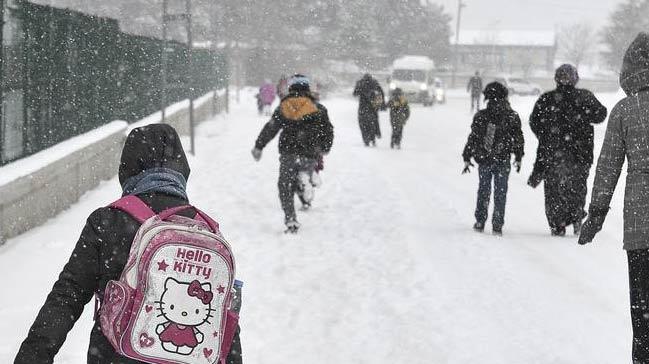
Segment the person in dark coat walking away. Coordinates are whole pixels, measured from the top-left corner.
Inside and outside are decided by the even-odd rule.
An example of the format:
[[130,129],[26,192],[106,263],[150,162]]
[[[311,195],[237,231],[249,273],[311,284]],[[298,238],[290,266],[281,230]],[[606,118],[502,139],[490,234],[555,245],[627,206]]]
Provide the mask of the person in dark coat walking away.
[[539,140],[536,162],[528,183],[532,186],[538,185],[542,179],[544,184],[546,214],[552,236],[564,236],[568,225],[573,225],[574,233],[578,234],[583,219],[586,215],[584,209],[587,192],[587,181],[590,169],[593,162],[594,136],[593,124],[604,122],[608,111],[589,90],[575,88],[579,78],[576,68],[566,64],[557,69],[555,77],[557,88],[540,96],[530,117],[530,127]]
[[647,141],[649,137],[649,51],[649,33],[640,33],[631,44],[624,57],[620,78],[620,84],[627,96],[616,104],[611,113],[597,165],[588,216],[581,230],[579,244],[589,244],[601,229],[609,209],[610,203],[626,158],[627,162],[627,173],[624,200],[624,227],[623,246],[627,253],[628,260],[631,318],[633,331],[632,356],[633,364],[649,364],[649,284],[649,207],[649,145]]
[[[39,364],[52,363],[67,335],[81,315],[85,306],[95,295],[102,301],[107,283],[111,280],[118,280],[129,256],[131,245],[141,224],[127,213],[112,207],[103,207],[94,211],[88,218],[76,246],[43,305],[23,342],[15,359],[14,364]],[[119,169],[119,180],[123,189],[123,195],[136,195],[157,213],[169,208],[189,204],[185,187],[190,169],[177,133],[172,127],[164,124],[155,124],[135,129],[128,136],[122,154]],[[98,318],[90,334],[90,342],[86,362],[94,364],[145,364],[117,354],[102,332]],[[239,335],[237,331],[227,363],[242,363]],[[196,211],[185,211],[182,215],[193,217]]]
[[390,121],[392,129],[391,148],[400,149],[403,132],[403,129],[410,115],[410,109],[407,100],[404,95],[402,90],[400,88],[396,88],[393,92],[388,104],[390,111]]
[[310,92],[310,83],[307,77],[298,74],[293,76],[289,81],[289,95],[284,98],[273,114],[269,122],[265,124],[256,141],[252,153],[255,160],[259,161],[264,147],[281,131],[279,139],[280,167],[278,186],[280,200],[285,217],[286,233],[296,233],[300,226],[297,219],[294,203],[294,194],[298,194],[304,208],[309,208],[313,198],[313,186],[310,181],[318,162],[319,156],[329,153],[333,142],[333,127],[329,120],[326,108],[322,105],[316,102]]
[[467,92],[469,92],[471,97],[471,112],[476,111],[476,112],[480,110],[480,100],[483,90],[483,82],[481,77],[479,71],[476,71],[474,75],[469,80],[467,87]]
[[366,146],[376,146],[376,139],[381,137],[378,112],[385,107],[385,98],[384,93],[378,81],[369,74],[365,74],[356,84],[353,95],[359,97],[359,105],[358,114],[359,124],[363,141]]
[[488,103],[487,108],[478,112],[474,117],[470,134],[462,155],[465,163],[463,173],[470,172],[472,157],[478,164],[479,184],[475,216],[476,222],[473,227],[475,231],[484,232],[493,180],[494,190],[494,209],[492,219],[492,232],[496,235],[502,235],[502,228],[504,224],[505,209],[509,175],[511,168],[511,154],[516,158],[513,163],[516,173],[520,172],[522,158],[524,154],[524,139],[522,134],[520,117],[511,107],[508,100],[508,91],[506,87],[496,81],[487,85],[484,91],[485,99]]

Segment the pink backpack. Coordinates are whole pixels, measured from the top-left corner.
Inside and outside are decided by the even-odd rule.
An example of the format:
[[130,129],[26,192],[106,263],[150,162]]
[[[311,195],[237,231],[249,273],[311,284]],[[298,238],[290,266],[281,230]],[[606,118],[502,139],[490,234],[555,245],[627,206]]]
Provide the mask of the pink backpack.
[[[221,234],[217,223],[204,213],[190,206],[179,206],[156,214],[141,200],[134,196],[126,196],[109,206],[128,213],[142,224],[134,238],[127,263],[118,281],[110,281],[107,285],[99,315],[102,331],[119,354],[133,359],[156,364],[224,364],[234,336],[238,320],[238,314],[230,310],[235,269],[234,259],[230,247]],[[174,215],[191,208],[198,212],[194,219]]]

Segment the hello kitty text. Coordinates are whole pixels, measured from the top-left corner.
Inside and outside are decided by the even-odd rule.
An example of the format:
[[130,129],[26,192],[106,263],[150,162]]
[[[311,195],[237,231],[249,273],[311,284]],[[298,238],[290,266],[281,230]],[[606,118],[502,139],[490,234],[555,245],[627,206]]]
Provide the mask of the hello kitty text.
[[174,271],[194,275],[208,279],[209,279],[212,273],[212,268],[208,266],[212,258],[211,254],[199,249],[192,250],[178,247],[174,261],[173,268]]

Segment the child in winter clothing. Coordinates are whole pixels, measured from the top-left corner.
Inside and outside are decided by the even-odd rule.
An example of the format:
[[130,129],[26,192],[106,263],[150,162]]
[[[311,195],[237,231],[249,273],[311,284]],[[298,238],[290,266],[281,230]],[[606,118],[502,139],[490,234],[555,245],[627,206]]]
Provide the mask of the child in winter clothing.
[[267,78],[261,86],[258,93],[258,108],[259,114],[263,113],[265,109],[270,108],[276,96],[275,90],[275,86]]
[[401,88],[396,88],[393,92],[388,104],[390,111],[390,120],[392,129],[391,148],[395,148],[400,149],[401,147],[403,128],[410,115],[410,108]]
[[310,178],[318,162],[319,157],[329,152],[333,142],[333,127],[329,120],[326,108],[315,101],[310,91],[310,82],[304,75],[294,75],[289,81],[289,94],[284,98],[260,133],[251,152],[256,162],[261,159],[263,148],[281,131],[279,139],[280,165],[279,179],[278,183],[280,200],[285,217],[286,233],[296,233],[300,226],[297,220],[293,196],[297,194],[305,208],[309,207],[314,194]]
[[[95,295],[102,301],[107,283],[111,280],[118,280],[129,256],[131,245],[141,224],[127,213],[112,207],[103,207],[96,210],[90,215],[68,262],[63,269],[20,348],[13,364],[53,363],[55,356],[64,342],[68,333],[81,315],[85,306]],[[123,195],[136,195],[156,213],[169,208],[188,204],[186,184],[190,169],[178,135],[170,125],[156,124],[135,129],[128,136],[122,154],[119,169],[119,179],[123,189]],[[96,320],[90,336],[90,342],[87,358],[88,363],[99,364],[145,364],[119,355],[101,331],[100,321]],[[227,363],[241,363],[241,348],[237,331]],[[189,210],[178,214],[190,217],[194,216],[196,212]]]
[[501,235],[504,221],[506,198],[512,153],[515,157],[514,165],[516,172],[520,172],[521,161],[524,153],[524,142],[519,114],[512,110],[507,98],[508,94],[508,89],[496,81],[487,85],[484,91],[485,99],[488,103],[486,109],[481,110],[475,115],[468,140],[463,152],[463,157],[465,164],[463,173],[470,172],[471,157],[479,164],[479,184],[477,204],[475,214],[476,222],[473,229],[479,232],[484,230],[491,191],[492,179],[494,183],[494,210],[492,218],[492,230],[494,234]]

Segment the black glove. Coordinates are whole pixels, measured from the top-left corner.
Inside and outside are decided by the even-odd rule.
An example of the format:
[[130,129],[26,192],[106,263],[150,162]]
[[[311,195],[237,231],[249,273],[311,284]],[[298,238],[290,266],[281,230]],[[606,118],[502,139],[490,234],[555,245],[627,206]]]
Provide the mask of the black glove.
[[251,150],[251,153],[255,161],[259,161],[261,159],[262,155],[262,150],[258,149],[256,147]]
[[588,217],[582,226],[578,241],[579,245],[584,245],[589,243],[593,240],[595,236],[602,228],[606,215],[606,213],[602,213],[594,215],[590,213]]
[[474,167],[474,165],[469,161],[465,161],[464,167],[461,174],[470,173],[470,167]]
[[534,170],[528,179],[527,184],[533,188],[535,188],[541,183],[543,179],[541,174],[536,172]]

